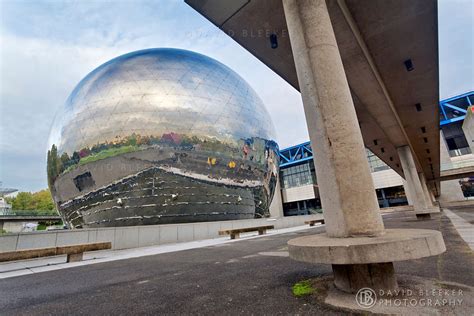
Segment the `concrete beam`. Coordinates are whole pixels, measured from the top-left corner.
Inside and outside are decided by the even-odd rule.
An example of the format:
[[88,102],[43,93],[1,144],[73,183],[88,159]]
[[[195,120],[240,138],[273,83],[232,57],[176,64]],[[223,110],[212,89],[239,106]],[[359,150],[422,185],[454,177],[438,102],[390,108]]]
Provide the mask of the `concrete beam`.
[[398,148],[398,151],[404,172],[407,185],[406,186],[410,198],[413,204],[415,213],[419,218],[426,218],[430,216],[425,214],[427,214],[440,212],[439,207],[435,207],[431,201],[431,198],[426,183],[422,184],[422,180],[420,179],[420,175],[417,171],[411,150],[408,146]]

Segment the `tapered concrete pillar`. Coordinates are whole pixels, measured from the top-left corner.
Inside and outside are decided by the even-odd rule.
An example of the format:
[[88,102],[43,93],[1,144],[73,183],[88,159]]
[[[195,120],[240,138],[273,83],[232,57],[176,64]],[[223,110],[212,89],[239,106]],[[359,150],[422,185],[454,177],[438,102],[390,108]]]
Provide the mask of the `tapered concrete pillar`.
[[[444,202],[450,202],[461,201],[465,199],[465,198],[460,185],[459,180],[449,180],[447,181],[442,181],[440,184],[440,194],[438,200],[441,204]],[[442,166],[451,165],[451,158],[450,158],[447,146],[445,142],[444,136],[442,131],[440,131],[440,162]]]
[[402,182],[405,193],[407,200],[407,201],[409,205],[413,205],[413,200],[410,194],[411,194],[411,192],[408,187],[408,184],[406,180],[402,179]]
[[434,201],[430,192],[429,188],[428,188],[425,175],[422,173],[418,173],[419,177],[422,187],[427,203],[430,207],[433,207],[435,208],[438,207],[433,204]]
[[[315,165],[321,199],[326,225],[326,233],[292,239],[287,243],[291,259],[308,262],[333,264],[334,284],[338,289],[349,292],[355,292],[364,287],[369,287],[375,290],[394,290],[398,288],[392,261],[403,260],[438,254],[446,250],[440,232],[421,230],[402,230],[384,229],[359,125],[325,0],[283,0],[283,5],[310,137],[315,155]],[[419,180],[415,169],[415,177]]]
[[433,203],[434,204],[436,205],[437,203],[436,197],[435,196],[433,190],[429,190],[430,196]]
[[369,236],[382,235],[384,227],[380,215],[378,203],[354,106],[325,1],[321,0],[284,0],[283,4],[301,93],[311,142],[317,157],[314,161],[326,224],[326,231],[330,237]]
[[[333,29],[327,9],[325,0],[283,0],[284,9],[304,107],[311,142],[317,157],[314,161],[328,237],[382,236],[384,232],[384,228],[372,178],[366,157],[366,153],[354,106]],[[376,275],[384,282],[371,281],[370,273],[365,274],[365,278],[360,278],[360,271],[369,271],[378,267],[379,263],[374,263],[370,268],[367,264],[352,270],[351,265],[333,265],[336,287],[346,291],[353,291],[369,284],[377,283],[384,284],[384,289],[396,289],[397,285],[393,269],[377,269],[385,272]]]
[[407,184],[407,188],[410,193],[409,194],[412,201],[415,213],[418,218],[429,218],[431,213],[439,212],[439,209],[434,208],[431,202],[429,195],[428,189],[425,182],[426,191],[424,190],[418,173],[416,167],[412,154],[411,150],[409,146],[398,147],[397,149]]

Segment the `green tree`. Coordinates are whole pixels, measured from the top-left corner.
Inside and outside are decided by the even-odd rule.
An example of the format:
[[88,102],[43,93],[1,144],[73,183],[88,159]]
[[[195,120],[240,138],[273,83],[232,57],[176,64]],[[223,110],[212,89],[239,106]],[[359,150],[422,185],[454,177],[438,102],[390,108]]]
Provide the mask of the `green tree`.
[[33,204],[35,210],[47,211],[54,210],[55,207],[52,198],[50,191],[47,189],[34,193],[32,196]]
[[61,173],[70,166],[70,160],[71,160],[67,153],[63,153],[60,158],[61,164],[60,173]]
[[12,204],[12,210],[33,210],[38,211],[38,215],[48,215],[57,214],[53,200],[49,189],[45,189],[34,193],[26,192],[19,192],[16,197],[8,199],[8,202]]
[[74,151],[73,155],[71,159],[73,164],[75,164],[79,163],[80,159],[79,153],[75,151]]
[[32,203],[33,198],[31,193],[29,192],[19,192],[15,198],[11,201],[13,211],[14,210],[31,210],[33,205],[33,201]]
[[47,171],[48,185],[51,187],[53,183],[53,177],[51,167],[51,150],[48,150],[47,155]]
[[[63,162],[62,157],[59,156],[58,153],[56,145],[53,144],[47,155],[47,167],[48,183],[51,188],[53,184],[58,175],[60,174],[63,169]],[[65,156],[64,159],[66,158]]]

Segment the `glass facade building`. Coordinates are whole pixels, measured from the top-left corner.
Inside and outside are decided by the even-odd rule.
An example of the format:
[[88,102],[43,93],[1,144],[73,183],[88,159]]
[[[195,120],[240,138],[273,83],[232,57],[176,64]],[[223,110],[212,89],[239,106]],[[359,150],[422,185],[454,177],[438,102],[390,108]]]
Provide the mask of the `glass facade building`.
[[471,154],[471,150],[462,129],[463,123],[468,107],[474,104],[474,92],[469,92],[462,95],[440,101],[440,125],[450,156],[453,157],[461,156]]
[[374,172],[386,170],[390,169],[391,168],[378,157],[373,153],[370,150],[366,149],[367,157],[369,164],[369,165],[371,172]]
[[[298,200],[284,201],[283,206],[284,216],[303,215],[322,212],[322,208],[318,190],[317,181],[313,159],[306,159],[298,163],[287,166],[283,165],[280,170],[280,181],[282,190],[285,192],[300,190],[305,190],[305,196]],[[390,207],[404,205],[408,204],[404,189],[402,185],[396,185],[394,186],[376,189],[376,192],[380,207]],[[371,172],[376,173],[390,170],[390,167],[368,149],[367,150],[367,158]],[[291,150],[297,155],[297,148]],[[304,145],[310,150],[310,145]],[[312,198],[307,198],[309,194]],[[311,189],[307,188],[311,185]]]
[[285,168],[282,168],[280,173],[281,181],[281,186],[284,188],[289,188],[302,186],[306,185],[310,185],[316,183],[316,178],[314,164],[312,160],[310,160],[305,163]]

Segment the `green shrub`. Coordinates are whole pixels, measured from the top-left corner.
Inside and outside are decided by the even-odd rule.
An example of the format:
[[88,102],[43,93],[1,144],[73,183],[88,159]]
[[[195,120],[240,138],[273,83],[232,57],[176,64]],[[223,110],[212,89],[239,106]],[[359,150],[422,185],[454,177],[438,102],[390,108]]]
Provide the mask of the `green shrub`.
[[313,293],[314,291],[310,281],[309,280],[306,280],[299,282],[294,285],[293,284],[292,291],[294,296],[298,297],[308,295]]

